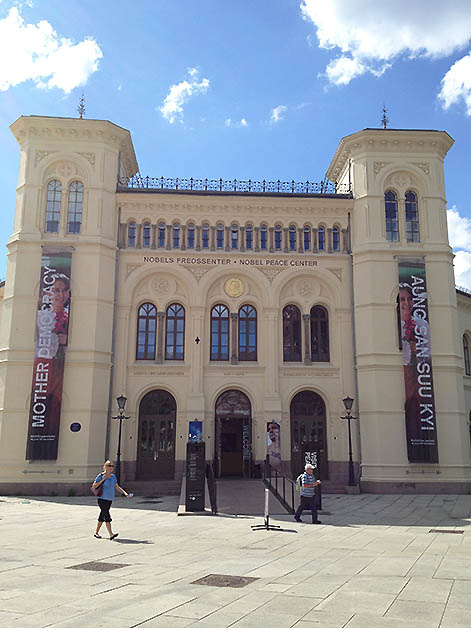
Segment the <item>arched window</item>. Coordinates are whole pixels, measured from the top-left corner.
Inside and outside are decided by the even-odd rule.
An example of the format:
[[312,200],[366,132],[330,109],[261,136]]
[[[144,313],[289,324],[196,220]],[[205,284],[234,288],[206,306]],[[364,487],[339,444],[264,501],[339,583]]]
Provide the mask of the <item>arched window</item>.
[[310,251],[311,247],[311,229],[309,226],[305,226],[303,232],[303,238],[304,242],[303,243],[303,247],[305,251]]
[[238,248],[239,228],[237,225],[232,225],[231,228],[231,249],[233,250],[237,250]]
[[165,246],[166,232],[166,227],[165,223],[161,222],[158,225],[158,247],[160,248],[164,248]]
[[311,310],[310,314],[311,318],[311,360],[314,362],[329,362],[329,331],[328,312],[323,306],[314,306]]
[[83,203],[83,184],[78,181],[74,181],[69,185],[68,209],[67,233],[80,233],[82,221]]
[[189,249],[193,249],[195,245],[195,227],[193,223],[188,224],[187,233],[187,248]]
[[221,304],[218,304],[211,309],[211,337],[210,360],[229,360],[229,312],[227,307]]
[[151,227],[150,223],[144,223],[143,228],[143,247],[147,247],[146,248],[150,247],[151,243]]
[[173,303],[167,308],[166,315],[166,334],[165,359],[170,360],[184,360],[184,344],[185,322],[185,311],[183,306],[177,303]]
[[244,305],[239,310],[238,322],[239,326],[239,361],[257,361],[257,313],[255,308],[250,305]]
[[208,249],[209,247],[209,226],[206,224],[202,226],[202,248],[204,249]]
[[136,223],[134,222],[129,222],[128,225],[128,247],[135,247],[136,245]]
[[320,251],[324,251],[325,249],[325,229],[323,226],[319,226],[318,229],[318,250]]
[[333,250],[335,251],[339,251],[340,249],[340,232],[338,227],[333,227],[332,234],[332,242]]
[[267,229],[266,225],[262,225],[260,229],[260,249],[262,250],[266,250],[267,248]]
[[173,226],[173,248],[179,248],[180,246],[180,225],[176,222]]
[[253,246],[253,229],[252,225],[247,225],[245,229],[245,238],[246,242],[245,246],[246,250],[252,250]]
[[224,227],[222,224],[218,224],[216,230],[216,245],[217,249],[223,249],[224,247]]
[[145,303],[140,306],[138,312],[137,331],[136,354],[136,360],[153,360],[155,356],[157,312],[154,305],[150,303]]
[[384,196],[385,202],[386,237],[389,242],[395,242],[399,240],[398,223],[398,218],[397,199],[396,194],[392,191],[387,191]]
[[45,224],[45,232],[52,233],[58,233],[59,227],[61,203],[62,185],[57,179],[49,182],[47,189],[47,198]]
[[419,229],[419,223],[418,208],[417,197],[415,193],[411,191],[407,191],[405,195],[405,207],[406,229],[406,236],[407,242],[419,242],[420,238]]
[[295,305],[288,305],[283,310],[283,361],[288,362],[293,362],[301,361],[301,318],[300,311]]
[[275,250],[281,250],[282,246],[282,231],[281,226],[277,225],[275,228]]
[[292,224],[289,228],[289,250],[292,251],[296,251],[296,227]]
[[465,375],[471,375],[470,359],[469,354],[469,347],[468,338],[466,334],[464,334],[463,337],[463,355],[464,359]]

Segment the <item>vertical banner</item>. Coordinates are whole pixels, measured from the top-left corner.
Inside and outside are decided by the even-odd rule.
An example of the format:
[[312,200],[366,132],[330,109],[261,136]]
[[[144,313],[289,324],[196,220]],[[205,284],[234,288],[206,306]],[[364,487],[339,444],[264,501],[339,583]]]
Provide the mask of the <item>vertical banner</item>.
[[30,460],[57,460],[65,354],[68,338],[70,295],[70,278],[72,249],[68,247],[58,248],[45,248],[42,257],[39,296],[36,323],[34,362],[26,457]]
[[419,258],[399,258],[399,305],[405,389],[405,411],[407,446],[409,462],[438,463],[438,452],[430,337],[427,290],[424,257]]
[[280,423],[276,421],[272,421],[267,423],[267,451],[269,458],[269,462],[272,468],[280,472],[281,468],[280,436]]
[[194,420],[189,422],[189,427],[188,442],[195,442],[200,443],[202,440],[202,421]]

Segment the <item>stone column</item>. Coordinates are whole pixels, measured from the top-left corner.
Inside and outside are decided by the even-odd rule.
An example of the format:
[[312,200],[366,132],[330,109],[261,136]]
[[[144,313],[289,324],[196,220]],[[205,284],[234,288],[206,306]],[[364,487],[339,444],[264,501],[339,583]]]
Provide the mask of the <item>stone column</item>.
[[304,229],[305,228],[301,227],[299,228],[298,229],[298,240],[299,238],[298,245],[298,251],[299,253],[303,253],[304,251]]
[[260,227],[256,226],[255,228],[254,226],[255,238],[255,244],[254,248],[255,252],[259,252],[260,250]]
[[311,353],[310,322],[311,318],[310,314],[303,314],[304,328],[304,365],[311,365]]
[[272,253],[274,252],[274,227],[269,227],[269,252]]
[[165,321],[165,312],[157,312],[157,342],[156,363],[161,365],[164,361],[164,357],[163,353],[164,349],[163,344],[164,331]]
[[312,231],[312,252],[317,253],[318,251],[318,232],[317,228],[313,228]]
[[215,235],[216,227],[212,225],[211,227],[210,225],[210,249],[211,251],[215,251]]
[[137,248],[142,248],[142,224],[138,224],[140,225],[136,225],[137,230],[136,247]]
[[225,249],[227,252],[231,250],[230,245],[230,233],[231,227],[229,226],[225,226]]
[[166,245],[165,249],[170,250],[172,247],[171,241],[172,239],[172,225],[166,225],[167,230]]
[[186,250],[186,225],[183,225],[182,223],[181,228],[181,247],[180,245],[181,250]]
[[151,229],[152,229],[151,242],[151,247],[152,249],[156,249],[156,240],[157,226],[156,224],[152,224]]
[[283,229],[283,234],[284,246],[283,251],[284,253],[288,253],[289,251],[289,228],[285,227]]
[[195,250],[200,251],[201,249],[201,225],[197,225],[196,228],[196,245]]
[[243,252],[245,252],[245,227],[243,226],[241,226],[239,230],[240,232],[240,241],[239,250]]
[[236,313],[230,313],[231,325],[231,364],[238,364],[237,340],[238,314]]
[[332,228],[327,228],[327,251],[328,253],[332,253],[333,252],[332,241]]

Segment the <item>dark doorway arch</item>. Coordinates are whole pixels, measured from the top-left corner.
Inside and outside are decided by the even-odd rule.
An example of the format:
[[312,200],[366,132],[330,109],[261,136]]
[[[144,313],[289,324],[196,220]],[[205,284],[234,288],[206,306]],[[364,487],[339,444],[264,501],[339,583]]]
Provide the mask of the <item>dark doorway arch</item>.
[[215,406],[215,472],[219,476],[251,477],[252,450],[251,407],[250,401],[244,393],[238,390],[227,390],[218,397]]
[[145,480],[154,479],[173,479],[175,471],[175,436],[176,414],[176,403],[174,397],[165,390],[153,390],[144,396],[139,405],[139,421],[137,459],[137,479]]
[[293,477],[297,477],[303,470],[306,462],[311,462],[313,458],[317,460],[317,477],[322,480],[328,479],[328,466],[325,403],[317,393],[310,391],[302,391],[292,399],[290,407],[291,441],[291,460]]

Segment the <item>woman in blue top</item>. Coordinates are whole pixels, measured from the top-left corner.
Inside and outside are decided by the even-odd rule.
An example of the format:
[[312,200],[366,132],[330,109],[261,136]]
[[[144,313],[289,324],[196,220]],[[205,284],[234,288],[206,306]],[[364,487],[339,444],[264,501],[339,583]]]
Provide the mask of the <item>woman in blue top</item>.
[[124,496],[129,497],[128,493],[118,485],[116,477],[113,472],[114,464],[108,460],[104,463],[103,471],[96,478],[93,484],[93,489],[102,486],[102,494],[98,499],[98,504],[100,508],[100,512],[95,534],[95,538],[102,538],[99,533],[103,522],[104,522],[108,531],[110,540],[116,539],[118,533],[112,533],[110,510],[115,493],[115,486]]

